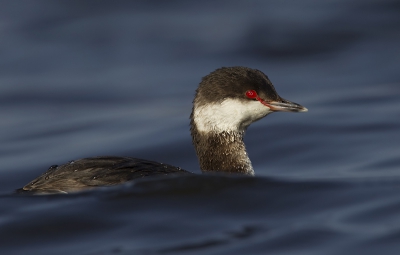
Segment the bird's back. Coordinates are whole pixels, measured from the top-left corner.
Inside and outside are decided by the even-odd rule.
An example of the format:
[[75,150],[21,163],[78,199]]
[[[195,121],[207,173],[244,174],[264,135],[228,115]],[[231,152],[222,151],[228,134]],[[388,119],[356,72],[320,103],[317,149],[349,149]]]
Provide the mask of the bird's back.
[[119,184],[136,179],[151,176],[160,176],[170,174],[192,174],[180,168],[166,164],[140,159],[128,157],[122,157],[100,156],[101,157],[85,158],[69,162],[60,166],[54,165],[49,168],[46,172],[22,188],[17,191],[20,192],[43,193],[66,193],[78,191],[85,189],[89,187],[107,186]]

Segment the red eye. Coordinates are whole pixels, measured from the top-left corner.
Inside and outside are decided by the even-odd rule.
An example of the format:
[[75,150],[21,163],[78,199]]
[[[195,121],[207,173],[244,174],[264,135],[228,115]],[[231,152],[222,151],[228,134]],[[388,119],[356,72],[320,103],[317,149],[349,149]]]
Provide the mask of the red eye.
[[245,92],[246,97],[247,97],[251,99],[257,98],[258,96],[256,91],[254,90],[249,90]]

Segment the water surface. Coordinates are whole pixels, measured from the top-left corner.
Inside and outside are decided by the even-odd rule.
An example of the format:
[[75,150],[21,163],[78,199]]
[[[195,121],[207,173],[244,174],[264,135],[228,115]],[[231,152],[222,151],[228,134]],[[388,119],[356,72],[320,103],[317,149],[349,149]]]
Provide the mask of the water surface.
[[[120,1],[116,2],[100,1],[3,1],[0,13],[0,55],[0,254],[192,254],[397,254],[400,235],[400,161],[399,156],[400,100],[400,7],[397,1],[310,1],[214,1],[209,3],[180,1]],[[196,176],[136,181],[130,184],[67,196],[17,196],[12,193],[51,166],[79,158],[102,155],[132,156],[172,164],[200,174],[189,132],[189,117],[194,91],[201,78],[219,66],[247,66],[261,70],[269,76],[281,96],[308,107],[309,112],[302,114],[276,113],[252,125],[245,138],[249,154],[256,172],[257,177]]]

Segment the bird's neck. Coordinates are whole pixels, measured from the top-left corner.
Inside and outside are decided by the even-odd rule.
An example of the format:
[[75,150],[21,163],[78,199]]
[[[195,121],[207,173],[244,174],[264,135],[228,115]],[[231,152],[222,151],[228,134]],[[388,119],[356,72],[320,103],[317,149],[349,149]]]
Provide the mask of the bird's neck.
[[212,131],[206,132],[198,130],[195,123],[192,122],[191,131],[193,143],[195,148],[202,172],[213,172],[234,173],[250,175],[254,175],[254,171],[252,167],[251,162],[247,154],[243,139],[244,131]]

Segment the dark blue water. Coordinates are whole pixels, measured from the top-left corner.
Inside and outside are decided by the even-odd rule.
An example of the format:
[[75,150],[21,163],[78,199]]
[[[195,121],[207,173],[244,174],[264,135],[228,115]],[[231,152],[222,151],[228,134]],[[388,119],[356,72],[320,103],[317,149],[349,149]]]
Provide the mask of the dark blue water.
[[[400,38],[400,4],[396,1],[339,1],[112,1],[27,1],[1,1],[0,22],[0,254],[258,254],[397,254],[400,249]],[[101,155],[133,156],[172,164],[196,173],[200,172],[190,138],[188,120],[194,91],[201,78],[218,67],[240,65],[260,69],[269,76],[281,96],[306,106],[310,111],[303,114],[280,113],[273,114],[251,126],[246,136],[246,143],[257,177],[193,176],[143,180],[120,186],[65,196],[17,196],[12,193],[54,164],[61,164],[73,159]]]

